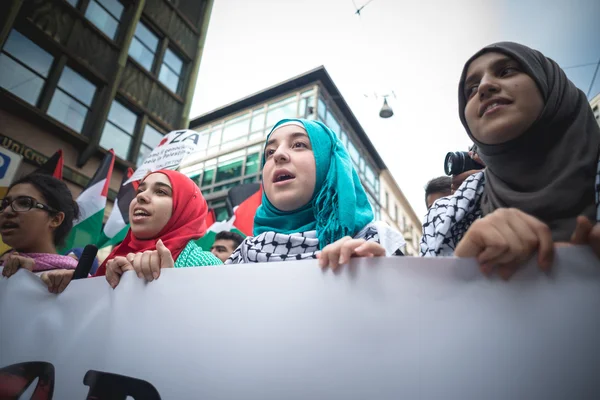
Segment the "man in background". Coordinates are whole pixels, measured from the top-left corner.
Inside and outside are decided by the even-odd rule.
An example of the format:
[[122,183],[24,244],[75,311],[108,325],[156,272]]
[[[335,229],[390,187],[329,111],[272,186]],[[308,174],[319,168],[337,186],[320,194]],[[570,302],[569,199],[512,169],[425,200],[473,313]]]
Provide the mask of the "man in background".
[[428,211],[437,199],[451,195],[452,178],[448,176],[440,176],[429,181],[425,188],[425,198]]
[[226,231],[221,231],[216,235],[215,240],[210,250],[213,255],[214,255],[222,261],[225,262],[229,257],[242,242],[244,239],[244,237],[234,232]]

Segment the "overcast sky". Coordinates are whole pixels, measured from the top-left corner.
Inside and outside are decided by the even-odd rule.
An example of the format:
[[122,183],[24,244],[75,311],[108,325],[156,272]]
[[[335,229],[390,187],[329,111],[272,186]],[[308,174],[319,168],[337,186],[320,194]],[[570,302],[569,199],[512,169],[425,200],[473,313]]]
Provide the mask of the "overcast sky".
[[[470,143],[458,117],[457,84],[464,62],[481,47],[494,42],[507,40],[519,42],[539,50],[565,67],[599,62],[600,56],[600,0],[521,0],[499,1],[463,0],[423,0],[410,2],[398,0],[373,0],[364,7],[360,17],[354,14],[353,0],[254,0],[215,0],[191,112],[192,118],[305,72],[320,65],[324,65],[362,125],[419,217],[425,214],[423,187],[429,179],[443,174],[443,158],[448,151],[466,150]],[[381,101],[363,96],[375,92],[384,93],[393,90],[398,96],[390,102],[396,114],[386,121],[378,117]],[[596,65],[565,70],[574,83],[587,93]],[[600,75],[592,88],[592,96],[600,91]],[[359,7],[369,0],[354,0]]]

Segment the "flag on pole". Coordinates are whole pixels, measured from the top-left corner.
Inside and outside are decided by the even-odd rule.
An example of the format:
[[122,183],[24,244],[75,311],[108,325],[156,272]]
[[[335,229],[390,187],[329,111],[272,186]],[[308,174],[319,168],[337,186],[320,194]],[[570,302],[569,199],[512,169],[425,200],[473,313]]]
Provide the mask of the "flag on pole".
[[133,175],[134,171],[129,167],[127,172],[123,177],[119,191],[113,205],[111,213],[106,223],[97,243],[99,248],[117,245],[124,239],[129,229],[129,208],[131,201],[135,198],[139,182],[137,181],[126,183],[129,178]]
[[109,186],[114,164],[115,156],[114,152],[112,148],[104,158],[99,168],[87,186],[76,199],[80,210],[80,217],[75,223],[63,247],[60,252],[62,254],[74,248],[84,247],[89,244],[96,244],[101,233]]
[[41,166],[35,172],[52,174],[56,179],[62,180],[63,167],[64,163],[63,155],[63,151],[60,149],[53,155]]

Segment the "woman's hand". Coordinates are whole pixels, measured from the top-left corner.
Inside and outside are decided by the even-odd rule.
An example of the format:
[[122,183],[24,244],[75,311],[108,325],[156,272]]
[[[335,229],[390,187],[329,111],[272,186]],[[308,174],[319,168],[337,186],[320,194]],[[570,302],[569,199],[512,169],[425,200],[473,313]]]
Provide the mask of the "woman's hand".
[[341,265],[348,263],[351,257],[381,257],[386,255],[385,249],[379,244],[375,242],[369,242],[362,239],[354,239],[348,236],[347,236],[331,244],[326,246],[317,256],[321,268],[325,268],[329,266],[334,270],[338,268]]
[[597,224],[592,223],[586,216],[578,216],[575,230],[571,238],[570,244],[579,245],[589,245],[597,256],[600,258],[600,224],[596,223]]
[[69,269],[58,269],[45,272],[41,275],[41,279],[48,288],[48,291],[51,293],[58,294],[63,292],[72,279],[74,274],[75,270]]
[[161,268],[174,268],[174,262],[170,250],[163,244],[162,240],[159,239],[156,244],[156,250],[150,251],[146,251],[142,253],[131,253],[127,255],[127,259],[132,266],[139,278],[143,278],[148,281],[152,281],[159,278]]
[[119,256],[107,262],[106,267],[106,274],[105,276],[107,281],[113,289],[119,284],[121,276],[124,272],[129,270],[133,270],[133,267],[129,261],[124,257]]
[[458,257],[476,257],[483,273],[487,275],[497,271],[503,279],[508,280],[516,271],[522,265],[529,260],[534,253],[538,253],[537,261],[542,270],[547,271],[551,267],[554,256],[554,248],[550,230],[548,226],[537,219],[517,209],[507,208],[501,208],[473,223],[457,246],[454,255]]
[[19,268],[23,268],[28,270],[33,271],[35,265],[35,261],[29,257],[19,255],[16,251],[11,254],[7,256],[5,261],[3,267],[2,275],[8,278],[16,273]]

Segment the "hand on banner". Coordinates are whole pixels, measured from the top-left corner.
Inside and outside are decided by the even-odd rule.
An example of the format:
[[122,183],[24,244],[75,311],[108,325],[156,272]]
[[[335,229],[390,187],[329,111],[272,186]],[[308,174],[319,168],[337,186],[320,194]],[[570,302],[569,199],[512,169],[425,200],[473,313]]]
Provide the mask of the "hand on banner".
[[44,272],[41,276],[41,280],[47,285],[49,293],[59,294],[63,292],[72,279],[74,274],[75,270],[60,269]]
[[120,280],[122,274],[126,271],[134,269],[130,262],[124,257],[119,256],[107,262],[106,267],[106,279],[107,281],[113,289],[117,286]]
[[131,253],[127,255],[127,259],[132,266],[139,278],[144,278],[148,281],[152,281],[159,278],[161,268],[174,268],[174,261],[170,251],[159,238],[156,243],[156,250],[150,251],[146,251],[142,253]]
[[19,268],[23,268],[32,271],[35,265],[35,261],[32,258],[19,255],[19,253],[15,251],[7,257],[4,263],[3,267],[2,275],[8,278],[9,277],[16,273]]
[[354,239],[348,236],[347,236],[325,247],[317,256],[319,260],[319,266],[322,268],[329,266],[334,270],[338,268],[341,265],[348,263],[351,257],[380,257],[385,256],[385,249],[379,244],[375,242],[369,242],[362,239]]
[[[600,223],[593,224],[586,216],[579,216],[577,219],[577,224],[574,232],[571,238],[570,244],[579,245],[589,245],[597,256],[600,258]],[[565,245],[562,242],[561,245]]]
[[496,270],[503,279],[508,280],[516,271],[522,265],[537,251],[538,255],[538,263],[541,269],[547,271],[552,265],[554,254],[554,248],[550,230],[548,226],[537,219],[519,210],[511,208],[501,208],[473,223],[457,246],[454,255],[458,257],[476,257],[481,270],[484,274],[489,275]]

